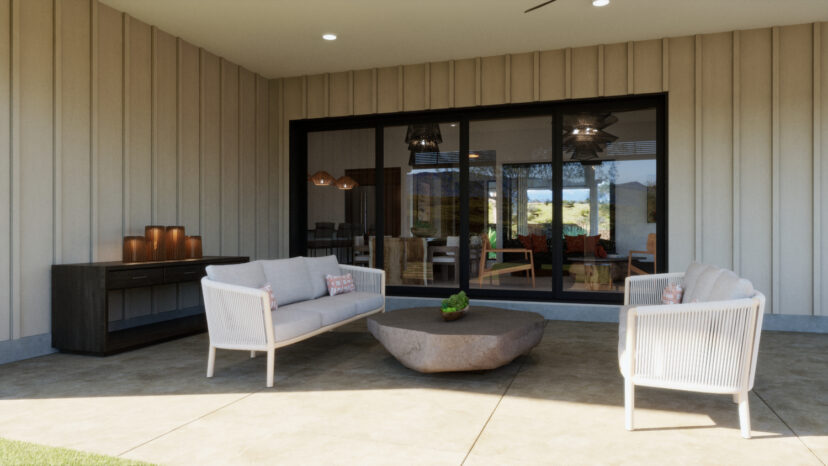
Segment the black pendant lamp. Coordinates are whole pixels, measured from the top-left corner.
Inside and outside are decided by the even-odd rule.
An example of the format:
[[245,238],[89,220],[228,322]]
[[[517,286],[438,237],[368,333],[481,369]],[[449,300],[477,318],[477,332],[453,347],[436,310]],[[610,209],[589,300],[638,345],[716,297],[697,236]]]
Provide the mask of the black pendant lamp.
[[[407,129],[405,141],[408,145],[408,148],[410,152],[409,165],[412,166],[416,165],[416,154],[421,153],[439,153],[439,144],[443,142],[439,126],[437,123],[428,123],[424,124],[419,124],[409,125]],[[436,154],[434,158],[436,164]]]
[[595,114],[584,113],[565,116],[563,124],[564,135],[563,144],[564,152],[571,153],[571,160],[578,161],[583,165],[597,165],[602,163],[599,153],[605,151],[608,143],[616,141],[618,137],[607,132],[603,131],[603,129],[617,122],[618,118],[611,114]]

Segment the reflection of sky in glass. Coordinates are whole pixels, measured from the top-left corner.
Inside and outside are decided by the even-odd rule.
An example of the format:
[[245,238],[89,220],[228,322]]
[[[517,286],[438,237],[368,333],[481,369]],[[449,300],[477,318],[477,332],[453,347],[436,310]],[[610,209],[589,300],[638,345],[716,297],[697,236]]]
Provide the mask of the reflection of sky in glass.
[[638,182],[644,185],[655,184],[656,174],[656,163],[654,159],[648,160],[618,161],[616,163],[617,173],[615,183],[622,184],[632,182]]
[[528,189],[527,192],[528,202],[551,202],[553,195],[552,191],[548,189]]

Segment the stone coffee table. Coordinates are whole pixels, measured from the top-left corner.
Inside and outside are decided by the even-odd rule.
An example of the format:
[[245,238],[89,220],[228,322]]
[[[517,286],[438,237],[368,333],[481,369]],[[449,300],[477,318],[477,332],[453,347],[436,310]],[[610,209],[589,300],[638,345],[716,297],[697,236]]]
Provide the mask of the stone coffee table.
[[439,308],[435,307],[406,309],[375,315],[369,318],[367,324],[369,330],[395,358],[408,368],[425,373],[457,371],[473,371],[493,369],[505,365],[521,355],[526,353],[540,342],[543,335],[545,319],[537,313],[473,306],[465,317],[455,321],[447,322],[443,320]]

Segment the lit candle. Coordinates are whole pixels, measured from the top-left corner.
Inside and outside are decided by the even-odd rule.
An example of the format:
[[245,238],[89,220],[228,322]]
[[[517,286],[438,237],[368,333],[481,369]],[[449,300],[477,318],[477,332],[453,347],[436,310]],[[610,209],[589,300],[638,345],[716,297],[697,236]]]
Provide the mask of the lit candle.
[[202,245],[201,236],[186,236],[185,248],[186,252],[185,257],[188,259],[197,259],[202,258]]
[[145,227],[145,237],[147,254],[146,255],[148,261],[158,261],[165,260],[165,245],[164,241],[165,237],[165,228],[161,226],[150,225]]
[[123,256],[122,258],[123,262],[142,262],[146,260],[146,249],[145,238],[142,236],[125,236],[123,244]]
[[183,226],[166,226],[166,258],[169,260],[177,260],[184,259],[185,255],[185,230]]

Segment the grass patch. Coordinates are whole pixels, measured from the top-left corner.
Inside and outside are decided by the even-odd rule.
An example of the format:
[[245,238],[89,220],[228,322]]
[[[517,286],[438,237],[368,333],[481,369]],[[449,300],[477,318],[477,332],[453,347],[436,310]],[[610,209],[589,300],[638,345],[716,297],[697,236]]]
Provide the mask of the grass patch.
[[52,447],[26,442],[9,440],[0,438],[0,464],[5,465],[99,465],[136,466],[150,464],[142,462],[122,459],[114,457],[84,452],[63,448]]

